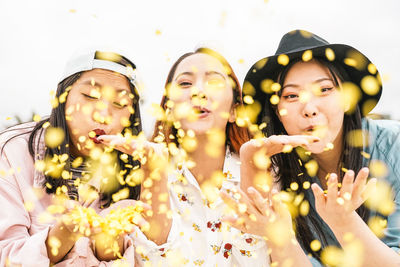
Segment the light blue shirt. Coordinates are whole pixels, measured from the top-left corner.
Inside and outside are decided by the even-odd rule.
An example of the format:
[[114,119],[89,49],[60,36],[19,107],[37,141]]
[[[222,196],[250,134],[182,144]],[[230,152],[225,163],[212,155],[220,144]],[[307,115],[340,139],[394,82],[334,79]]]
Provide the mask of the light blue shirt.
[[[387,227],[384,232],[384,235],[381,239],[387,246],[398,252],[400,251],[400,122],[389,120],[373,120],[364,118],[362,122],[362,129],[368,131],[369,135],[369,146],[364,148],[364,151],[370,155],[370,159],[364,158],[363,162],[363,166],[369,166],[369,162],[372,160],[379,160],[385,163],[388,171],[387,176],[384,178],[391,187],[393,192],[395,208],[394,212],[384,219],[387,219]],[[340,247],[338,242],[328,225],[323,222],[321,218],[318,218],[327,236],[327,241],[329,245],[334,245]],[[306,193],[311,205],[315,208],[315,199],[310,188]],[[312,266],[324,266],[319,262],[313,258],[311,258]],[[373,217],[379,214],[371,209],[370,216]],[[318,178],[313,178],[316,182],[320,184]]]

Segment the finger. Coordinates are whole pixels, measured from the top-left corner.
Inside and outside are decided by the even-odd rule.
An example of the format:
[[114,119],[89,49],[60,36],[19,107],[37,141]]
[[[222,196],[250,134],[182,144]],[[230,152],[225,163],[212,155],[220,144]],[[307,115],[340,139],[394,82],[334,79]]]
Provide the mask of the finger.
[[271,205],[273,210],[282,217],[283,216],[289,211],[286,205],[282,202],[281,197],[279,193],[276,189],[273,189],[271,192]]
[[342,181],[342,186],[340,191],[340,195],[343,199],[348,201],[351,200],[352,196],[353,189],[354,175],[354,171],[350,170],[348,170],[345,174],[345,175]]
[[135,201],[135,204],[133,204],[139,207],[143,208],[144,211],[148,211],[152,209],[151,205],[142,201]]
[[106,144],[122,144],[126,142],[126,139],[123,137],[116,135],[101,135],[97,137],[98,140]]
[[220,191],[220,195],[222,199],[228,207],[235,211],[235,213],[238,213],[238,205],[237,200],[230,195],[224,191]]
[[376,178],[371,178],[366,185],[362,193],[361,192],[361,197],[363,201],[367,200],[371,195],[375,194],[376,190],[377,180]]
[[235,198],[223,191],[220,192],[221,197],[226,204],[237,214],[246,214],[244,213],[251,214],[256,214],[258,213],[252,203],[249,203],[248,198],[242,194],[244,193],[242,192],[237,192],[240,194],[240,198],[238,199]]
[[361,195],[362,193],[365,189],[366,182],[369,174],[369,169],[365,167],[358,172],[358,173],[353,186],[353,192],[352,194],[354,198],[362,197]]
[[[244,192],[244,191],[239,188],[238,187],[238,191],[240,195],[239,203],[242,204],[246,205],[246,211],[250,214],[257,214],[261,212],[256,208],[254,201]],[[242,208],[243,210],[243,207]]]
[[230,226],[235,228],[245,233],[248,233],[249,231],[247,227],[246,229],[245,220],[242,218],[236,218],[232,216],[223,216],[221,219],[221,221],[226,223],[230,225]]
[[123,137],[115,135],[102,135],[97,138],[103,144],[111,147],[124,153],[131,154],[135,148],[133,144],[127,143],[127,139]]
[[317,209],[317,210],[321,207],[325,206],[326,202],[326,200],[324,192],[320,186],[318,184],[314,183],[311,186],[315,200],[315,205]]
[[327,198],[328,199],[326,201],[327,205],[332,205],[336,203],[337,203],[338,193],[338,183],[337,176],[335,173],[331,173],[328,181]]
[[249,187],[247,190],[249,194],[250,199],[252,200],[255,205],[255,206],[260,213],[264,215],[265,215],[268,210],[270,209],[269,200],[270,199],[264,199],[260,193],[261,192],[257,191],[254,187]]

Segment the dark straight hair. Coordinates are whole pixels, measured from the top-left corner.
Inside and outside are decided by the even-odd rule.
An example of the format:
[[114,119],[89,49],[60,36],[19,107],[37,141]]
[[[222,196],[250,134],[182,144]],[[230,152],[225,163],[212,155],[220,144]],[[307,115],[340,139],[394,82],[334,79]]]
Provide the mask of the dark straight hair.
[[[300,185],[295,193],[304,195],[306,200],[311,201],[307,197],[306,191],[311,189],[304,189],[302,185],[307,181],[312,183],[312,178],[306,173],[305,164],[312,157],[304,157],[301,147],[289,153],[280,153],[271,157],[272,164],[277,167],[276,174],[278,181],[283,191],[293,191],[290,187],[291,183],[295,182]],[[296,236],[302,247],[315,258],[320,259],[320,254],[323,249],[329,245],[327,241],[327,234],[324,232],[320,223],[321,219],[311,204],[309,212],[306,216],[299,215],[295,218]],[[344,174],[343,168],[353,170],[356,174],[363,167],[362,148],[353,146],[348,141],[346,137],[348,133],[354,130],[361,129],[361,113],[358,105],[353,113],[349,114],[345,113],[343,123],[343,145],[338,168],[340,171],[338,175],[340,182]],[[288,135],[277,115],[277,105],[270,105],[268,98],[264,106],[264,112],[263,117],[267,125],[263,130],[264,136],[279,135]],[[343,82],[351,80],[345,71],[340,65],[317,58],[316,61],[328,69],[334,81],[334,85],[339,89],[339,80]],[[278,82],[283,88],[283,83],[290,68],[295,64],[301,61],[300,59],[291,62],[278,76]],[[368,208],[363,205],[357,209],[357,212],[364,221],[367,222],[370,212]],[[309,245],[314,239],[318,239],[322,245],[320,251],[313,251]],[[278,94],[280,96],[282,92],[280,90]]]
[[[1,153],[2,153],[5,145],[14,138],[29,133],[28,147],[31,156],[35,160],[35,154],[40,144],[35,142],[40,139],[44,130],[43,126],[46,122],[50,122],[50,127],[56,127],[62,129],[65,134],[64,140],[58,147],[52,148],[46,146],[45,151],[44,158],[51,157],[58,155],[65,154],[69,155],[64,170],[69,171],[71,162],[70,145],[70,134],[67,125],[65,115],[65,101],[52,109],[50,116],[38,122],[34,126],[22,127],[16,129],[26,129],[26,132],[20,133],[9,138],[2,146]],[[135,87],[130,81],[129,83],[131,92],[134,96],[133,101],[133,105],[134,113],[129,116],[130,126],[124,129],[131,131],[133,135],[139,134],[142,130],[141,119],[139,105],[139,96]],[[112,194],[113,194],[124,188],[129,188],[129,199],[139,199],[140,195],[140,185],[134,186],[124,185],[120,185],[110,192],[101,193],[101,199],[106,202],[105,206],[109,206],[112,202]],[[49,175],[45,175],[45,182],[43,186],[48,194],[52,194],[56,193],[57,188],[64,185],[70,190],[71,188],[66,179],[61,178],[55,178]],[[58,98],[76,82],[81,76],[83,72],[78,72],[62,80],[58,85],[55,97]],[[138,161],[129,156],[127,162],[123,162],[120,157],[124,153],[117,151],[117,162],[120,170],[125,171],[124,181],[134,167],[139,165]],[[116,63],[135,69],[137,67],[128,59],[122,56]],[[2,133],[13,131],[13,128],[9,128]]]

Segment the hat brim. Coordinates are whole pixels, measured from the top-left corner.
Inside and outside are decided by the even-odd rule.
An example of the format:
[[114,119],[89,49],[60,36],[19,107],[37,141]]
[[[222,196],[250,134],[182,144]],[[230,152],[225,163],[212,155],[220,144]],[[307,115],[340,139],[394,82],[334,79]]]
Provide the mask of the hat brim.
[[[311,50],[312,58],[322,58],[340,64],[347,73],[351,82],[360,88],[361,97],[358,103],[363,117],[367,115],[376,105],[380,98],[382,93],[382,84],[379,72],[369,59],[358,50],[350,46],[342,44],[329,44],[311,48],[301,49],[284,54],[286,56],[284,64],[278,62],[278,57],[283,54],[278,54],[261,59],[254,64],[248,72],[245,78],[243,86],[243,92],[245,96],[247,94],[252,96],[254,100],[260,104],[262,108],[257,117],[256,122],[258,124],[262,123],[262,116],[265,102],[269,100],[273,92],[268,92],[262,88],[261,83],[267,79],[277,82],[278,76],[288,63],[296,59],[302,59],[306,50]],[[372,76],[378,81],[378,89],[371,92],[362,82],[363,77]],[[253,88],[247,91],[246,88]]]

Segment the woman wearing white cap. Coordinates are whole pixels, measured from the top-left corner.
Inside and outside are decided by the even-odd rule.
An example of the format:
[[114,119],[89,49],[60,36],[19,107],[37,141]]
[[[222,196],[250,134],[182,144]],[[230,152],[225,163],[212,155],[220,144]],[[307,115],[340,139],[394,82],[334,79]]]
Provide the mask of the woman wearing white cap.
[[[104,217],[113,209],[132,206],[140,196],[140,183],[127,181],[132,169],[137,169],[139,162],[131,156],[118,151],[113,153],[99,140],[100,135],[110,135],[125,134],[136,136],[142,131],[134,63],[122,56],[114,53],[94,51],[72,59],[67,65],[65,74],[58,87],[50,116],[38,122],[23,124],[8,129],[0,135],[1,152],[0,167],[1,172],[0,187],[0,265],[45,266],[52,264],[82,266],[107,265],[109,260],[115,259],[123,255],[130,265],[134,265],[134,249],[125,229],[120,231],[120,235],[112,237],[100,233],[100,225],[92,224],[87,214],[72,218],[71,214],[83,211],[82,207],[90,207]],[[48,218],[56,207],[62,210],[56,221]]]
[[[246,75],[244,87],[253,101],[248,101],[250,113],[260,111],[256,119],[262,138],[253,140],[241,146],[242,178],[242,197],[239,202],[247,206],[247,213],[238,213],[240,218],[225,218],[242,231],[267,237],[272,259],[280,265],[293,263],[297,266],[320,266],[324,264],[331,266],[400,266],[400,169],[399,165],[400,141],[400,123],[392,121],[375,121],[365,117],[377,103],[382,91],[381,79],[378,71],[368,58],[354,48],[343,44],[330,44],[316,35],[306,31],[296,30],[283,35],[275,55],[259,60]],[[225,194],[225,200],[238,210],[239,205],[231,198]],[[290,214],[278,196],[283,196],[290,209]],[[380,179],[371,178],[368,182],[369,170]],[[376,183],[377,191],[373,194],[369,193]],[[278,194],[274,186],[285,193]],[[295,226],[295,233],[292,226],[292,218]]]

